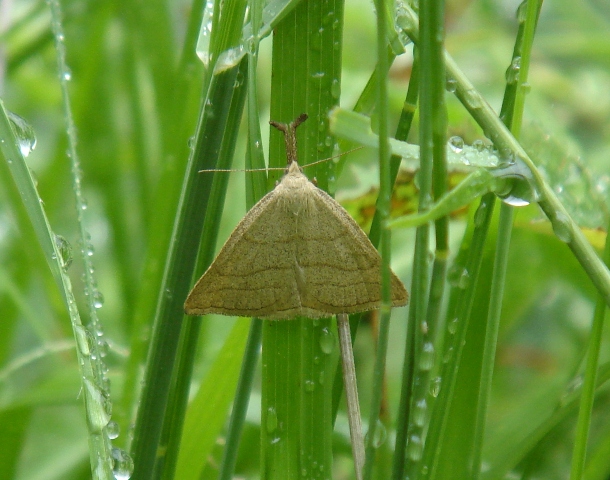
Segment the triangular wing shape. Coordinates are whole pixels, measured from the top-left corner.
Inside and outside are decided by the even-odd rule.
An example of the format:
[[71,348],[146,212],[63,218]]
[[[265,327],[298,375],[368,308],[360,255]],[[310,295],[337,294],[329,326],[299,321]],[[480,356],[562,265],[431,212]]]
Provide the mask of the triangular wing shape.
[[276,189],[265,196],[249,211],[232,233],[212,264],[196,284],[186,300],[185,307],[186,314],[201,315],[212,313],[241,316],[256,316],[262,318],[290,318],[298,315],[301,307],[293,271],[295,218],[288,217],[282,218],[281,202]]
[[[315,194],[308,197],[309,206],[300,219],[297,252],[298,263],[302,269],[304,290],[301,294],[303,306],[311,310],[322,311],[328,314],[355,313],[379,308],[381,301],[381,259],[379,254],[363,231],[346,211],[331,197],[322,190],[315,188]],[[401,306],[407,303],[408,295],[401,281],[391,272],[392,285],[391,296],[393,306]]]
[[[334,199],[310,183],[302,173],[296,172],[286,175],[278,187],[267,195],[248,212],[231,235],[212,264],[195,286],[185,302],[186,314],[201,315],[209,313],[242,316],[253,316],[269,319],[287,319],[299,316],[319,318],[341,313],[354,313],[379,308],[381,283],[380,268],[381,260],[377,251],[357,224]],[[406,305],[408,294],[400,281],[392,272],[392,306]]]

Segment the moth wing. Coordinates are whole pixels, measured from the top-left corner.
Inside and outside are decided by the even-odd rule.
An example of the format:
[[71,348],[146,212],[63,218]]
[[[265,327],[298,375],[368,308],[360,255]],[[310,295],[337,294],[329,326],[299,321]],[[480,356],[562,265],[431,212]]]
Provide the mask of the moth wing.
[[[381,257],[366,235],[342,206],[322,190],[316,188],[316,195],[310,197],[311,203],[308,207],[299,227],[300,240],[297,244],[297,255],[299,264],[303,270],[305,279],[305,292],[301,295],[304,306],[310,309],[334,314],[341,313],[354,313],[379,308],[381,301]],[[408,294],[401,281],[391,271],[391,298],[393,307],[407,304]]]
[[214,261],[193,288],[185,302],[185,313],[193,315],[202,315],[211,313],[240,316],[254,316],[266,318],[289,318],[296,315],[290,312],[301,309],[293,272],[295,217],[285,215],[279,196],[275,189],[261,199],[242,219],[222,248]]

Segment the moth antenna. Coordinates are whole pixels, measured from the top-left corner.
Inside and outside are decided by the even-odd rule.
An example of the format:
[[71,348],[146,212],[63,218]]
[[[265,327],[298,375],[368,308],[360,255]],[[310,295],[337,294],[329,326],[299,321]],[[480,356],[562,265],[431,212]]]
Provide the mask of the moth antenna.
[[268,122],[274,127],[284,133],[285,142],[287,159],[287,165],[293,164],[293,162],[298,164],[297,157],[297,149],[296,128],[308,118],[307,114],[303,113],[292,122],[288,124],[272,121]]

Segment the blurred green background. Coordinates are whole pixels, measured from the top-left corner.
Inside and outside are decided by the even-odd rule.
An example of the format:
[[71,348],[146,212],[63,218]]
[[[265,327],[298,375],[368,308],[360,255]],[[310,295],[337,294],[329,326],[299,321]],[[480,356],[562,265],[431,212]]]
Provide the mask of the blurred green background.
[[[121,431],[114,443],[128,450],[139,382],[125,377],[128,366],[140,374],[155,298],[143,297],[144,285],[160,276],[176,198],[195,125],[204,64],[180,62],[192,6],[189,2],[67,1],[62,2],[71,93],[87,208],[83,213],[97,285],[104,298],[98,313],[104,328],[113,412]],[[564,418],[544,423],[578,385],[595,299],[593,287],[566,246],[556,238],[535,204],[517,210],[483,460],[492,469],[502,465],[517,478],[568,478],[576,410]],[[68,315],[35,239],[24,225],[28,222],[10,177],[2,170],[0,189],[0,477],[20,479],[90,479],[85,415],[79,394],[80,378]],[[610,180],[610,5],[602,0],[576,2],[553,0],[543,5],[532,57],[522,142],[577,222],[583,227],[595,247],[602,248],[607,221]],[[71,242],[75,260],[69,270],[79,302],[84,305],[75,205],[49,11],[44,1],[3,1],[0,17],[0,94],[7,108],[25,119],[34,128],[38,146],[27,158],[54,231]],[[517,28],[517,1],[447,1],[446,48],[489,103],[499,110]],[[375,21],[372,3],[365,0],[346,1],[341,106],[352,108],[375,66]],[[355,217],[366,216],[366,195],[376,184],[374,153],[362,151],[352,154],[335,188],[338,199],[347,203]],[[607,387],[600,390],[595,407],[588,478],[608,478],[610,463],[609,397]],[[193,383],[195,391],[224,342],[236,319],[205,318]],[[406,327],[406,309],[394,312],[387,369],[387,398],[390,414],[395,416]],[[237,471],[245,478],[257,478],[259,413],[255,387]],[[362,404],[366,413],[374,347],[372,331],[367,325],[359,334],[355,348]],[[398,56],[390,71],[391,124],[397,121],[410,75],[412,54]],[[245,212],[243,172],[231,176],[220,237],[221,243]],[[468,145],[485,137],[455,98],[448,94],[449,135],[460,135]],[[393,268],[408,286],[410,282],[413,231],[394,234]],[[263,126],[269,115],[271,37],[261,44],[258,93]],[[352,478],[345,416],[337,420],[336,479]],[[451,226],[453,252],[458,247],[467,217],[464,213],[454,216]],[[245,153],[244,135],[238,141],[235,165],[239,168]],[[605,334],[600,366],[608,366],[609,339]],[[222,449],[218,445],[208,463],[211,476]],[[487,317],[474,315],[469,335],[476,335],[477,324]],[[484,266],[483,275],[489,278],[491,257]],[[417,143],[416,128],[410,141]]]

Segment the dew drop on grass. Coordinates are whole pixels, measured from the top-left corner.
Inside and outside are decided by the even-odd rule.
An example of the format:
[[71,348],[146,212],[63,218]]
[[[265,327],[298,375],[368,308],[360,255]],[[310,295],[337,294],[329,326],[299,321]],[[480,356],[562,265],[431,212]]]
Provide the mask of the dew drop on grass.
[[483,106],[483,101],[481,95],[474,89],[464,90],[462,102],[466,105],[468,109],[475,110],[480,110]]
[[72,262],[72,247],[68,241],[61,235],[55,234],[54,239],[56,246],[58,253],[59,251],[61,265],[64,271],[68,269]]
[[87,418],[90,428],[93,433],[101,433],[110,420],[110,418],[112,407],[109,399],[104,391],[87,378],[83,378],[83,382],[85,389],[85,391]]
[[430,384],[430,390],[429,390],[432,397],[436,398],[440,392],[441,385],[442,381],[441,382],[441,377],[437,376],[437,377],[432,378]]
[[427,321],[426,322],[425,320],[421,322],[420,327],[421,332],[425,335],[427,335],[429,331],[429,329]]
[[452,151],[456,153],[460,153],[463,151],[464,145],[464,140],[459,136],[452,136],[449,140],[448,142],[450,147]]
[[266,428],[268,433],[273,433],[277,428],[278,424],[278,420],[276,411],[274,407],[270,407],[267,409]]
[[481,202],[481,203],[477,209],[474,216],[474,222],[475,226],[480,227],[483,225],[487,217],[487,207],[486,202]]
[[443,362],[446,363],[447,363],[452,359],[454,350],[453,347],[451,347],[447,349],[443,358]]
[[[372,440],[372,446],[376,449],[380,447],[387,439],[387,431],[383,423],[379,420],[377,420],[373,439]],[[368,444],[369,440],[369,433],[368,430],[365,436],[365,444]]]
[[77,325],[74,329],[77,344],[80,354],[86,357],[90,356],[91,352],[88,339],[88,332],[86,328],[81,325]]
[[572,241],[572,236],[569,219],[563,212],[557,212],[551,223],[552,223],[553,230],[558,239],[563,242],[568,243]]
[[98,343],[98,350],[100,354],[100,357],[103,358],[107,356],[109,350],[109,346],[107,342],[104,340],[99,340]]
[[478,152],[482,153],[486,151],[487,149],[487,147],[483,140],[477,139],[472,143],[472,147]]
[[527,15],[527,2],[528,1],[524,0],[519,6],[517,9],[517,14],[516,16],[519,23],[524,23],[526,19]]
[[336,78],[332,80],[331,85],[331,94],[333,98],[333,99],[338,100],[340,97],[341,89],[341,85],[338,79],[337,80]]
[[128,453],[121,449],[117,448],[112,448],[112,456],[114,461],[113,470],[113,474],[116,480],[128,480],[131,476],[133,472],[134,466],[133,460]]
[[462,289],[466,289],[470,282],[470,276],[468,270],[465,268],[461,268],[455,264],[451,269],[448,275],[448,280],[451,285],[456,288]]
[[447,76],[445,89],[446,87],[447,92],[451,93],[455,93],[457,89],[457,80],[449,76]]
[[331,331],[327,328],[323,328],[320,335],[319,341],[320,347],[323,353],[327,354],[331,354],[335,348],[335,338]]
[[112,440],[117,439],[120,433],[120,428],[117,422],[111,420],[107,425],[105,429],[107,437]]
[[415,462],[421,460],[423,448],[421,437],[418,435],[411,435],[408,442],[407,449],[407,454],[409,459]]
[[413,413],[413,420],[414,424],[420,428],[424,426],[426,420],[427,414],[427,403],[424,397],[415,403],[415,407]]
[[18,115],[11,112],[7,112],[9,121],[18,143],[20,151],[24,158],[27,157],[36,146],[37,140],[33,129],[27,121]]
[[452,335],[454,335],[457,329],[458,322],[458,318],[456,317],[455,317],[448,323],[447,328],[448,332]]
[[104,299],[103,295],[100,291],[96,289],[93,293],[92,297],[93,305],[96,309],[100,309],[103,305],[104,303]]
[[512,158],[509,163],[503,166],[489,171],[498,178],[498,188],[495,192],[502,200],[503,202],[516,207],[529,205],[530,203],[539,201],[542,195],[538,190],[531,171],[521,162],[515,162]]
[[425,371],[430,371],[434,364],[434,347],[431,342],[427,342],[423,345],[418,364],[420,370]]
[[510,66],[507,69],[505,75],[506,82],[509,84],[513,84],[517,82],[519,76],[521,60],[521,56],[517,56],[513,58]]

